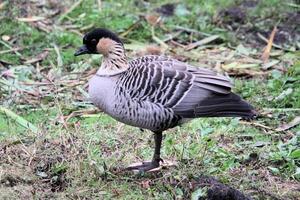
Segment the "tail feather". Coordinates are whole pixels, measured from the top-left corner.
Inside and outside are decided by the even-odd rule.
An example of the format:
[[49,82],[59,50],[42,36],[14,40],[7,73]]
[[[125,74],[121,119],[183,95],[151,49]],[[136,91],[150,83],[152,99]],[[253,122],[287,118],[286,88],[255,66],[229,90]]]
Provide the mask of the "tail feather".
[[211,97],[204,100],[196,107],[195,112],[195,116],[198,117],[238,117],[253,118],[256,114],[253,107],[248,103],[242,99],[237,95],[233,93],[229,93],[231,94],[217,94]]

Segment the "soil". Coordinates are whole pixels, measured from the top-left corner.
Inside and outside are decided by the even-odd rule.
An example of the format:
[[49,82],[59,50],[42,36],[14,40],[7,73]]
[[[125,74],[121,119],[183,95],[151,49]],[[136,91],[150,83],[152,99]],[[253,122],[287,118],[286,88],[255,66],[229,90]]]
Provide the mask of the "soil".
[[0,152],[0,188],[1,198],[9,197],[12,198],[31,199],[36,195],[41,198],[51,198],[55,194],[52,192],[62,192],[68,187],[70,182],[66,175],[68,165],[63,163],[67,163],[74,159],[77,159],[86,155],[81,148],[77,148],[73,141],[50,140],[46,139],[40,140],[31,139],[24,141],[17,141],[1,143]]
[[258,5],[258,1],[252,0],[242,1],[239,5],[226,9],[220,11],[216,21],[217,25],[221,27],[235,32],[236,36],[240,39],[254,47],[264,47],[266,44],[266,42],[262,40],[259,34],[263,36],[268,39],[275,25],[277,25],[277,31],[274,38],[274,43],[288,49],[288,48],[293,47],[299,50],[300,32],[300,12],[292,9],[286,12],[278,14],[270,11],[270,15],[264,16],[260,16],[254,15],[250,16],[249,13],[255,9]]

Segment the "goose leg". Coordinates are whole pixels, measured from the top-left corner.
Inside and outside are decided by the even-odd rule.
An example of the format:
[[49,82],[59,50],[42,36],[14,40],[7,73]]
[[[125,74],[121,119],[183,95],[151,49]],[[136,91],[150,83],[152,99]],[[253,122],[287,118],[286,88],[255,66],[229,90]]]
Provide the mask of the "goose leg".
[[159,167],[159,163],[163,160],[160,158],[160,152],[162,140],[162,132],[156,132],[154,133],[155,147],[154,154],[151,162],[143,162],[141,165],[133,166],[126,168],[128,170],[137,170],[141,172],[144,172],[149,171],[155,168]]

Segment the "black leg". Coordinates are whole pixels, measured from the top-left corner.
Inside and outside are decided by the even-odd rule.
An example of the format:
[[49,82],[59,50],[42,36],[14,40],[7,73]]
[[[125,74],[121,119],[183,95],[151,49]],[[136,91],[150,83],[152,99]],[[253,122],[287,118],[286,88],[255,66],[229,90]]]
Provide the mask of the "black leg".
[[151,162],[143,162],[143,164],[135,166],[129,167],[128,166],[127,170],[138,170],[142,172],[150,171],[151,170],[155,168],[159,167],[159,162],[163,160],[160,157],[160,152],[162,140],[162,132],[155,132],[154,134],[155,148],[153,157]]
[[161,160],[160,156],[160,152],[162,140],[162,132],[157,132],[159,133],[154,133],[155,149],[153,157],[152,162],[158,162],[158,164]]

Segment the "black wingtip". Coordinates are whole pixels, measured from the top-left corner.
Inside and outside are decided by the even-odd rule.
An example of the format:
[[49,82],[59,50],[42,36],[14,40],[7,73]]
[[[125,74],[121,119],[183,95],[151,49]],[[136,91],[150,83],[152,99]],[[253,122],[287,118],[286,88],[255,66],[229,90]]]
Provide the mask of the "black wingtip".
[[232,93],[224,95],[225,94],[216,94],[213,96],[201,102],[199,106],[197,107],[195,112],[196,116],[201,117],[239,117],[251,119],[252,118],[254,119],[257,114],[257,113],[252,105],[245,101],[239,96],[233,93]]

